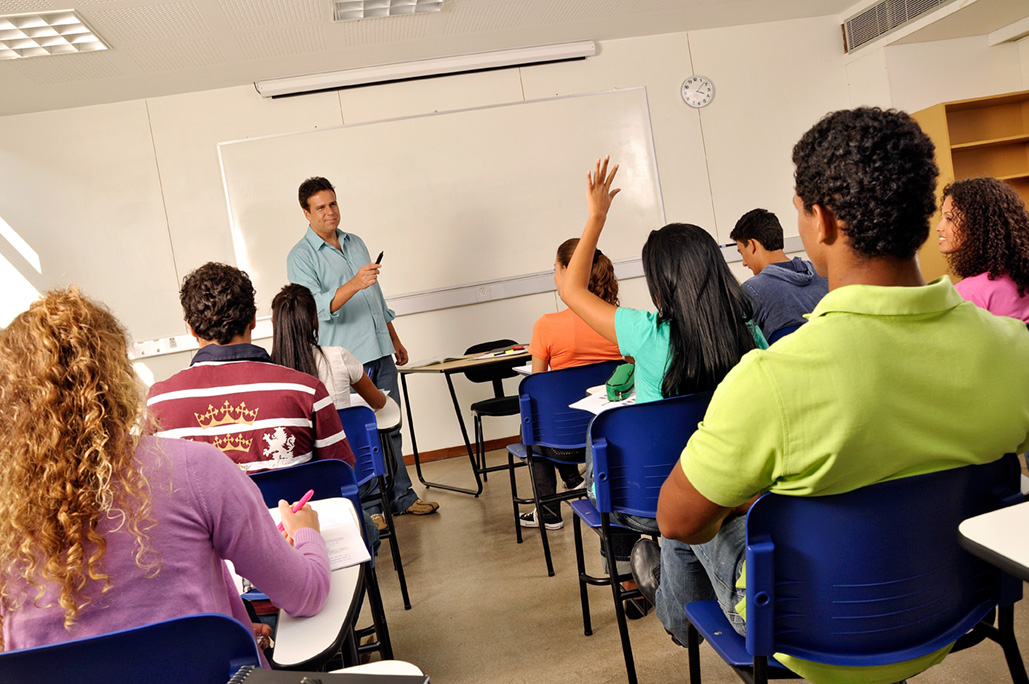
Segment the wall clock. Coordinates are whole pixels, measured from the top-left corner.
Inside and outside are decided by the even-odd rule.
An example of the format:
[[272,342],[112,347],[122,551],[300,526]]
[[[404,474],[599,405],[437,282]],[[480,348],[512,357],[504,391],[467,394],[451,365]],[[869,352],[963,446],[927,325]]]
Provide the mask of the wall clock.
[[700,75],[692,75],[683,82],[681,90],[681,94],[686,104],[694,108],[699,108],[704,107],[711,103],[714,97],[715,91],[713,83],[710,78]]

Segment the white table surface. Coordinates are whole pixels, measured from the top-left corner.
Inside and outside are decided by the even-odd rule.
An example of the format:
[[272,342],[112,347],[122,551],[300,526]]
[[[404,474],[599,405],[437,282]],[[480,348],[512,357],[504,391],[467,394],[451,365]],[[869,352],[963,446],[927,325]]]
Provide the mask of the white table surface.
[[[960,523],[958,530],[960,535],[973,544],[968,550],[999,566],[1003,569],[1024,579],[1029,579],[1029,534],[1025,533],[1029,525],[1029,502],[1024,502],[970,518]],[[977,552],[976,545],[1001,558],[995,558]],[[998,564],[997,560],[1006,561]]]
[[[386,403],[381,409],[373,410],[375,414],[377,427],[380,432],[385,431],[392,431],[401,424],[401,411],[399,406],[393,398],[387,395],[386,399]],[[370,408],[364,398],[355,393],[351,393],[350,398],[351,402],[351,406],[366,406]]]

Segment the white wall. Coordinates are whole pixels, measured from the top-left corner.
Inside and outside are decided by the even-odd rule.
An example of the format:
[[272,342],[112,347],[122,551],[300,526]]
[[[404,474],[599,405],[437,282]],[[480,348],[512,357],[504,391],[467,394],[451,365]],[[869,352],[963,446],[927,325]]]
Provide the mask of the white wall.
[[[668,221],[689,221],[705,227],[724,243],[738,215],[758,205],[779,213],[788,235],[795,234],[790,151],[798,136],[826,111],[865,103],[905,107],[1025,87],[1029,52],[1025,43],[996,51],[971,40],[954,45],[874,49],[863,55],[844,56],[835,17],[602,42],[597,56],[585,62],[541,66],[270,101],[260,98],[250,86],[0,119],[0,215],[41,254],[44,272],[29,279],[40,288],[75,283],[112,306],[139,340],[151,336],[147,308],[177,306],[176,285],[189,270],[208,260],[234,261],[216,144],[224,141],[417,114],[626,87],[647,86],[664,203]],[[399,318],[396,325],[414,359],[453,354],[478,341],[503,337],[527,340],[536,317],[559,308],[555,295],[545,294]],[[416,377],[410,382],[421,450],[458,445],[461,441],[442,378]],[[678,87],[692,72],[712,76],[717,90],[713,105],[698,112],[682,103]],[[162,379],[189,363],[186,353],[149,359],[155,378]],[[638,278],[623,283],[623,305],[649,307],[645,284]],[[154,249],[127,255],[120,247],[128,234],[141,231],[151,240]],[[986,70],[985,87],[951,79],[948,67]],[[282,226],[283,256],[305,227],[298,206],[295,224]],[[123,268],[139,269],[138,285],[128,290],[108,276]],[[456,379],[463,404],[485,397],[487,389]],[[487,423],[487,438],[516,434],[514,419]],[[579,229],[575,226],[553,236],[554,246]],[[294,188],[283,188],[283,202],[295,204]],[[550,263],[524,265],[527,272],[547,269]],[[618,245],[618,234],[604,235],[602,243]]]

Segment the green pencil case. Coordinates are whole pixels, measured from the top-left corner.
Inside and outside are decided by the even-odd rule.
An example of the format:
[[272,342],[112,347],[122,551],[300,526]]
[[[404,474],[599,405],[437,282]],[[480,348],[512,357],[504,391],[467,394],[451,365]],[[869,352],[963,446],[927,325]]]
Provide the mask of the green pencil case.
[[616,368],[606,383],[606,393],[609,401],[617,401],[625,398],[632,392],[634,385],[634,371],[635,367],[633,363],[623,363]]

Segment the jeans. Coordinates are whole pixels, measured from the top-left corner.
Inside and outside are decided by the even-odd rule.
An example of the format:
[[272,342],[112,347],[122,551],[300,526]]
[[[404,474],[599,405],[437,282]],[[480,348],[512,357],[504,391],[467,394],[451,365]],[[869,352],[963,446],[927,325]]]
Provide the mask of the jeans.
[[[556,473],[559,472],[565,484],[581,482],[578,462],[564,462],[547,460],[541,456],[533,458],[530,462],[530,469],[536,494],[541,498],[555,494],[557,485]],[[543,504],[537,513],[544,523],[555,523],[561,521],[562,517],[559,503]]]
[[[388,496],[393,514],[402,514],[419,498],[412,488],[412,483],[403,459],[401,433],[399,428],[390,433],[395,457],[395,476],[392,490]],[[387,390],[390,397],[399,404],[400,398],[397,369],[392,357],[387,355],[363,365],[365,372],[371,375],[377,387],[383,390]],[[368,503],[363,507],[370,512],[380,512],[381,507],[377,500]]]
[[725,520],[718,534],[708,543],[691,545],[665,538],[661,539],[661,576],[656,598],[656,612],[664,628],[682,644],[686,645],[687,625],[685,607],[689,602],[716,599],[735,631],[745,636],[745,623],[734,607],[744,598],[745,592],[735,586],[742,571],[745,558],[746,515],[735,515]]

